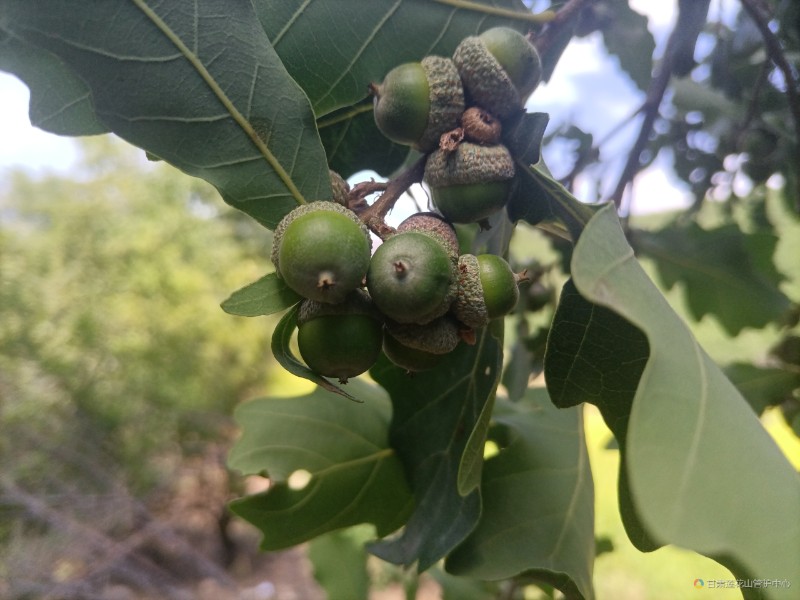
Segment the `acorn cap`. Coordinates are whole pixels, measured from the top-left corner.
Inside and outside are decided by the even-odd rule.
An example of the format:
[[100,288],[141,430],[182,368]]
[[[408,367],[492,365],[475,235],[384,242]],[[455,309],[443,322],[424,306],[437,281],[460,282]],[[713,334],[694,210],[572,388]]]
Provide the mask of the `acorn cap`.
[[298,326],[318,317],[327,316],[350,315],[364,315],[372,317],[378,321],[383,321],[383,317],[374,306],[366,290],[356,289],[351,292],[342,303],[335,304],[319,302],[311,299],[304,299],[299,306],[297,318]]
[[453,59],[467,93],[474,103],[488,110],[503,119],[521,111],[524,99],[520,95],[511,79],[495,57],[490,52],[479,36],[471,36],[464,39],[455,50]]
[[280,246],[284,233],[289,225],[297,218],[303,215],[318,211],[332,211],[343,215],[349,218],[359,225],[371,248],[372,246],[372,239],[367,227],[354,212],[335,202],[329,201],[314,201],[297,207],[283,217],[274,230],[273,241],[270,258],[277,272],[280,276],[279,256]]
[[422,152],[429,152],[438,146],[441,135],[446,132],[458,127],[461,115],[465,109],[465,102],[463,85],[457,69],[453,61],[449,58],[437,56],[428,56],[420,61],[428,80],[430,105],[427,125],[424,133],[415,146]]
[[480,269],[477,257],[471,254],[466,254],[459,257],[458,268],[458,292],[451,309],[455,317],[465,325],[472,328],[480,328],[488,324],[489,318],[480,277]]
[[429,370],[435,368],[442,360],[445,355],[427,352],[405,346],[398,341],[387,332],[383,337],[383,344],[382,349],[387,358],[395,365],[411,373]]
[[329,172],[331,181],[332,195],[333,201],[345,207],[347,207],[349,203],[349,196],[350,186],[344,178],[336,172],[329,169]]
[[459,243],[456,232],[452,224],[447,221],[443,216],[433,212],[420,212],[412,215],[399,224],[397,228],[397,233],[412,231],[418,232],[432,237],[443,245],[451,257],[457,258],[459,253]]
[[484,146],[467,142],[463,142],[452,152],[439,149],[430,154],[426,163],[424,175],[424,181],[432,188],[507,180],[513,178],[515,170],[513,159],[509,151],[504,145]]
[[424,325],[412,324],[400,324],[387,320],[385,327],[388,334],[401,344],[409,348],[433,354],[440,355],[449,353],[456,347],[460,339],[458,325],[454,319],[448,315],[444,315]]

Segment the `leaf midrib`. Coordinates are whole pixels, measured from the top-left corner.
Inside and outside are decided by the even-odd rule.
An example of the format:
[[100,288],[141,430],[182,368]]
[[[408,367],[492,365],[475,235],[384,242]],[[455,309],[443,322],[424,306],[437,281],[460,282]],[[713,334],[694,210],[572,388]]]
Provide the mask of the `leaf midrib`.
[[131,0],[134,4],[168,39],[198,73],[227,111],[255,146],[266,161],[278,176],[281,181],[298,204],[306,204],[306,200],[294,183],[289,175],[249,122],[228,97],[199,58],[167,24],[144,0]]

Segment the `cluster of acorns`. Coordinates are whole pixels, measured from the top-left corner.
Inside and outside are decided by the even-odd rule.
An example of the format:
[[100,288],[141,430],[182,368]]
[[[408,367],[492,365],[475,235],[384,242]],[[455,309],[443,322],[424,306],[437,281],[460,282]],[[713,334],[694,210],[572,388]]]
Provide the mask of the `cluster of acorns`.
[[381,84],[373,85],[375,122],[384,135],[395,142],[411,146],[427,155],[424,178],[431,190],[433,202],[439,212],[453,223],[479,222],[501,209],[506,203],[515,171],[513,158],[507,147],[501,143],[504,126],[508,126],[522,113],[525,101],[540,82],[542,67],[538,52],[528,38],[513,29],[498,27],[464,39],[456,49],[452,59],[432,55],[417,63],[406,63],[391,70]]
[[408,218],[372,254],[370,232],[356,214],[346,207],[347,201],[320,201],[300,206],[285,217],[276,228],[271,256],[278,274],[290,288],[303,297],[298,314],[298,346],[302,358],[313,372],[345,382],[372,367],[382,350],[393,363],[411,373],[432,368],[463,339],[469,341],[473,331],[512,311],[519,297],[518,282],[525,277],[514,273],[506,261],[496,255],[459,255],[459,243],[452,223],[479,222],[505,206],[514,172],[514,160],[506,147],[500,143],[503,123],[523,112],[524,101],[540,80],[541,64],[536,50],[526,37],[511,29],[495,28],[461,42],[451,59],[433,56],[394,68],[380,85],[373,85],[376,125],[388,138],[427,153],[424,179],[431,189],[438,213],[418,213]]
[[495,255],[459,255],[459,246],[454,227],[434,212],[411,215],[371,256],[371,240],[368,230],[355,213],[335,202],[321,201],[304,205],[290,212],[276,228],[271,257],[279,274],[288,286],[303,297],[298,314],[298,348],[303,359],[313,372],[344,382],[366,371],[375,363],[382,349],[391,361],[410,372],[431,369],[463,339],[468,339],[468,333],[511,311],[519,298],[518,283],[522,276],[515,274],[506,261]]

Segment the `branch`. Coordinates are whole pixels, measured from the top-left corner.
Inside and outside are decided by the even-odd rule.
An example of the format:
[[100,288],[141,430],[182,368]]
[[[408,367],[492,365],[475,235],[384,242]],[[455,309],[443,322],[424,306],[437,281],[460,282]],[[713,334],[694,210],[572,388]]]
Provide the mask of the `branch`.
[[675,66],[678,55],[686,52],[688,46],[694,47],[697,38],[693,33],[696,29],[696,21],[701,19],[704,21],[707,17],[709,1],[701,2],[680,2],[677,20],[668,40],[664,55],[650,83],[642,109],[643,119],[638,136],[628,155],[627,160],[611,198],[619,210],[625,190],[633,180],[641,168],[641,155],[646,147]]
[[535,38],[534,43],[540,55],[544,56],[556,43],[559,38],[564,34],[565,30],[573,26],[573,22],[584,8],[596,2],[596,0],[569,0],[555,15],[542,32]]
[[[788,61],[780,41],[770,28],[769,23],[772,17],[768,7],[760,0],[741,0],[744,9],[753,21],[761,33],[767,53],[771,60],[783,75],[785,82],[787,99],[792,116],[795,131],[796,143],[800,144],[800,91],[800,84],[796,75]],[[795,200],[796,208],[800,213],[800,189],[798,189],[798,196]],[[800,173],[800,154],[797,154],[796,172]]]
[[384,193],[370,206],[359,212],[359,217],[372,231],[382,239],[393,233],[393,229],[385,224],[385,217],[394,206],[397,201],[412,184],[421,182],[423,177],[425,164],[427,156],[421,156],[413,165],[396,177],[385,184],[379,184],[372,182],[356,185],[351,193],[351,199],[354,193],[358,194],[367,189],[373,189],[365,186],[380,186],[376,189],[385,188]]

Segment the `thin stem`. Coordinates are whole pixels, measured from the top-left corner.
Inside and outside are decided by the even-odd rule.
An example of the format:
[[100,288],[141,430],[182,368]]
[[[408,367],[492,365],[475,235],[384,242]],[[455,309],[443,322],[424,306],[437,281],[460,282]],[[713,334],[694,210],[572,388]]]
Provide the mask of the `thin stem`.
[[413,184],[422,181],[427,156],[422,156],[410,167],[385,185],[385,191],[371,206],[360,212],[359,217],[375,234],[384,239],[393,233],[393,229],[385,224],[385,217],[394,206],[403,193]]
[[463,9],[487,14],[515,19],[520,21],[536,23],[546,23],[552,21],[555,17],[556,13],[550,9],[537,14],[528,13],[484,4],[467,0],[432,0],[435,2]]
[[[792,115],[796,139],[796,143],[800,144],[800,94],[799,90],[800,84],[794,71],[788,61],[780,41],[770,28],[769,23],[771,16],[768,7],[759,0],[741,0],[744,9],[756,25],[763,39],[768,56],[783,75],[785,81],[787,101]],[[797,210],[800,211],[800,190],[798,190],[798,196],[795,200]],[[795,170],[800,173],[800,154],[798,154]]]
[[232,117],[250,139],[281,180],[298,204],[307,204],[305,199],[288,174],[255,130],[251,124],[237,108],[225,93],[205,66],[176,33],[148,6],[144,0],[131,0],[153,24],[173,43],[199,74]]
[[343,113],[335,115],[327,119],[318,120],[317,125],[318,129],[321,129],[332,126],[341,122],[346,121],[359,115],[366,112],[371,112],[373,109],[373,105],[371,101],[369,103],[359,104],[352,107],[347,111]]

